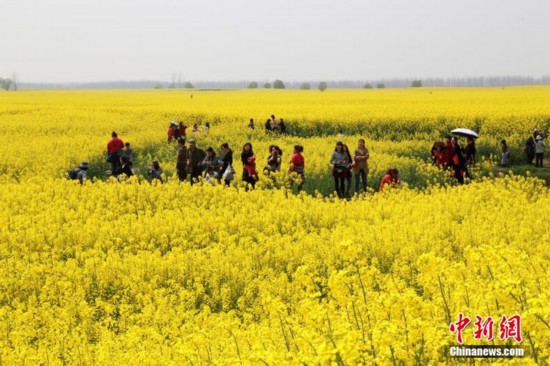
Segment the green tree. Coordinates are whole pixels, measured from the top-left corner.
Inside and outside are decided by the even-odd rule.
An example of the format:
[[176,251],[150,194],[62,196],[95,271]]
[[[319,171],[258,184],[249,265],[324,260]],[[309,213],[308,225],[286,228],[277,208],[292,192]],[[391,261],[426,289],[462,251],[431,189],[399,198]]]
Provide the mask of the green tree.
[[422,83],[421,80],[413,80],[411,84],[411,87],[422,87]]
[[272,85],[268,82],[267,82],[264,84],[264,88],[269,89],[273,88],[272,87]]
[[254,81],[253,81],[249,83],[248,86],[249,89],[254,89],[258,88],[258,83]]
[[371,84],[367,82],[368,83],[365,83],[363,88],[367,89],[371,89],[373,88],[372,85],[373,84]]
[[193,84],[192,83],[188,81],[189,82],[185,82],[183,85],[183,88],[189,89],[193,89],[195,88]]
[[305,82],[301,84],[300,87],[301,90],[310,90],[311,88],[311,84],[306,82]]
[[8,78],[0,78],[0,88],[5,90],[8,91],[12,85],[13,84],[13,80]]
[[385,88],[385,84],[383,83],[377,83],[376,87],[380,89]]
[[324,92],[327,88],[328,86],[326,82],[320,82],[318,86],[318,89],[322,92]]
[[277,80],[274,81],[273,86],[274,89],[285,89],[285,86],[282,80],[277,79]]

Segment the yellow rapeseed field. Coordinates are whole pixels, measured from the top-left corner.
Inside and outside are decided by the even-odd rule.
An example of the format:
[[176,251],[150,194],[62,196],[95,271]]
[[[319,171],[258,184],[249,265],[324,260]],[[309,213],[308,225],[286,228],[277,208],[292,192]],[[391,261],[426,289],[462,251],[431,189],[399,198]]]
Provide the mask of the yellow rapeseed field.
[[[497,360],[502,364],[529,365],[550,363],[550,258],[548,254],[550,205],[549,190],[540,179],[496,173],[495,162],[499,140],[505,137],[517,152],[534,127],[550,130],[550,87],[490,89],[457,89],[284,91],[242,90],[227,91],[169,90],[147,91],[27,91],[0,94],[0,297],[0,365],[30,365],[335,364],[454,364],[461,361],[449,355],[449,347],[459,345],[449,326],[461,312],[474,320],[464,332],[464,344],[522,346],[525,358]],[[287,170],[293,144],[303,144],[306,163],[306,191],[297,195],[285,186],[284,176],[275,181],[260,175],[259,189],[247,192],[239,181],[240,164],[236,162],[237,180],[231,187],[181,184],[174,178],[176,149],[165,141],[169,121],[182,119],[187,125],[211,123],[211,130],[193,135],[201,149],[228,141],[237,159],[244,142],[252,142],[261,168],[270,143],[283,147],[283,171]],[[448,176],[427,164],[430,146],[455,126],[479,130],[478,148],[485,157],[469,185],[453,186]],[[353,148],[362,136],[371,152],[368,194],[348,201],[333,198],[329,161],[335,142],[341,139]],[[166,184],[148,183],[141,175],[122,182],[105,179],[105,146],[113,130],[137,151],[136,167],[142,171],[154,158],[159,160],[167,178]],[[405,188],[373,193],[383,172],[393,165],[401,169]],[[499,319],[520,314],[522,342],[499,339]],[[475,315],[495,318],[494,341],[473,339]],[[271,113],[284,118],[290,133],[285,136],[265,134],[262,124]],[[66,170],[89,160],[91,179],[82,184],[64,178]],[[254,132],[247,128],[249,117],[257,120]]]

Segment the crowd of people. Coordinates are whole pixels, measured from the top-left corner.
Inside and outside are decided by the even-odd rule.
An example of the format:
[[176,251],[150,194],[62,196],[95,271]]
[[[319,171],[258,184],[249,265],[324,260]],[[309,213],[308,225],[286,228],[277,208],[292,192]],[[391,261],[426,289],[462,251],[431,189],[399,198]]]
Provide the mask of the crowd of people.
[[459,184],[464,184],[464,179],[471,176],[467,168],[476,164],[476,157],[477,151],[474,138],[469,136],[467,139],[467,145],[463,148],[459,143],[457,137],[453,136],[447,135],[444,142],[442,141],[436,141],[432,147],[431,151],[432,161],[433,165],[439,168],[452,170]]
[[[209,185],[215,182],[229,186],[236,173],[233,167],[233,152],[228,143],[221,144],[219,157],[214,148],[209,147],[205,150],[198,147],[195,139],[186,140],[188,127],[182,122],[171,122],[168,131],[168,143],[177,141],[176,173],[180,181],[188,180],[192,186],[201,176]],[[353,154],[345,143],[337,142],[330,159],[334,181],[334,190],[339,198],[350,198],[353,193],[358,194],[367,192],[367,179],[369,172],[369,152],[364,139],[359,139]],[[431,151],[433,165],[444,170],[451,170],[459,184],[464,184],[466,178],[470,177],[469,167],[475,166],[477,151],[474,137],[467,137],[466,147],[462,147],[455,136],[446,135],[443,141],[434,142]],[[116,132],[112,132],[111,138],[107,145],[107,161],[112,165],[106,174],[118,178],[122,175],[129,177],[134,175],[133,165],[135,156],[130,143],[121,141]],[[251,143],[247,142],[243,145],[240,157],[243,168],[241,179],[253,190],[259,178],[255,154]],[[545,145],[541,134],[536,128],[521,151],[526,154],[527,164],[532,164],[534,159],[536,167],[542,167],[543,163]],[[298,192],[302,189],[305,178],[305,159],[303,155],[304,147],[296,144],[289,162],[289,172],[298,179]],[[268,176],[281,170],[283,152],[279,146],[270,144],[263,173]],[[395,168],[390,168],[382,178],[377,189],[381,191],[389,187],[400,187],[399,171]],[[68,171],[69,178],[82,182],[87,178],[88,162],[82,162],[76,169]],[[283,119],[278,119],[273,115],[266,122],[266,131],[285,133],[286,129]],[[148,167],[147,174],[151,180],[163,181],[163,171],[158,161],[154,160]],[[508,166],[510,157],[510,150],[505,140],[501,140],[501,166]],[[201,129],[207,132],[211,125],[206,123]],[[199,132],[199,126],[195,123],[192,132]],[[254,129],[254,120],[250,119],[249,128]],[[352,191],[352,176],[355,180]]]
[[[265,127],[265,131],[268,132],[277,132],[282,134],[286,134],[287,132],[286,125],[283,118],[278,119],[274,116],[276,115],[271,115],[271,117],[266,120]],[[249,121],[248,128],[251,129],[255,129],[255,125],[254,120],[252,117]]]
[[[182,122],[172,121],[169,126],[167,133],[167,139],[169,144],[174,141],[178,141],[180,139],[187,139],[187,131],[188,127]],[[208,132],[210,128],[210,123],[206,122],[204,126],[199,126],[198,124],[194,124],[191,130],[192,133],[195,134],[199,132]]]
[[533,131],[533,135],[529,137],[524,146],[522,151],[526,156],[526,160],[527,164],[532,165],[535,159],[535,166],[542,168],[543,166],[544,155],[545,147],[544,138],[537,127]]
[[[432,147],[431,153],[433,165],[440,168],[453,170],[455,177],[460,184],[464,184],[464,178],[471,178],[468,168],[476,164],[476,156],[477,152],[474,137],[467,137],[467,144],[464,148],[460,146],[456,137],[448,136],[445,137],[445,142],[440,141],[436,141]],[[521,152],[526,155],[526,163],[533,166],[533,159],[536,167],[543,167],[545,145],[543,136],[536,127],[533,131],[533,135],[528,138]],[[500,143],[500,167],[506,167],[510,165],[511,154],[511,150],[506,140],[502,139]]]
[[[228,186],[235,178],[236,173],[233,167],[233,151],[226,142],[220,146],[220,158],[212,147],[208,147],[205,151],[198,147],[195,139],[186,140],[186,126],[182,123],[172,123],[169,129],[169,143],[178,136],[176,168],[177,176],[180,181],[188,180],[192,186],[202,176],[207,183],[222,182]],[[332,174],[335,182],[335,190],[339,198],[347,198],[351,197],[352,177],[352,171],[355,177],[355,193],[367,192],[367,183],[369,151],[365,145],[364,139],[360,139],[352,157],[348,146],[338,141],[329,163],[333,166]],[[107,145],[107,162],[111,164],[111,169],[106,172],[108,176],[112,176],[118,178],[123,175],[129,177],[134,175],[133,165],[135,156],[129,142],[124,143],[118,136],[116,132],[112,132],[111,137]],[[256,158],[251,142],[246,142],[243,147],[240,157],[243,168],[242,179],[253,190],[259,178],[256,166]],[[303,155],[304,149],[302,145],[295,145],[289,163],[289,173],[293,174],[298,182],[297,191],[302,190],[305,179],[305,159]],[[281,170],[283,152],[279,146],[270,144],[263,173],[267,176]],[[399,178],[397,169],[391,168],[382,179],[379,187],[380,191],[389,186],[400,186]],[[154,160],[148,168],[147,175],[153,180],[163,181],[163,171],[158,161]],[[83,162],[75,169],[69,171],[69,179],[85,180],[88,168],[88,162]],[[276,125],[280,128],[281,122]]]

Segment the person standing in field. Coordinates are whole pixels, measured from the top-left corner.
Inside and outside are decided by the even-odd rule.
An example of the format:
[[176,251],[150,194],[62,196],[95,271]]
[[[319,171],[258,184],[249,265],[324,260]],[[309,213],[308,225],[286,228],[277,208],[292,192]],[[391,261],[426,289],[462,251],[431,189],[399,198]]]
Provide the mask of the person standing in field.
[[271,145],[269,148],[269,154],[267,158],[267,173],[268,175],[271,171],[272,172],[280,171],[282,159],[282,151],[279,147],[275,145]]
[[468,137],[467,140],[467,144],[464,150],[465,161],[467,166],[474,166],[476,163],[476,156],[477,150],[476,148],[474,139],[472,137]]
[[526,155],[527,163],[527,164],[532,165],[533,161],[535,157],[535,141],[534,139],[531,135],[526,142],[524,147],[523,149]]
[[543,163],[545,146],[542,136],[539,134],[536,139],[535,150],[536,163],[536,167],[543,167]]
[[254,130],[255,128],[254,121],[255,120],[251,118],[249,122],[248,128]]
[[213,148],[209,147],[206,151],[207,155],[201,163],[202,168],[207,172],[210,172],[210,177],[216,179],[219,183],[221,180],[222,170],[223,163],[221,159],[217,157],[215,152]]
[[184,181],[187,177],[187,163],[188,151],[185,145],[185,139],[181,138],[178,141],[177,159],[176,168],[178,178],[180,182]]
[[359,139],[357,148],[354,153],[353,161],[352,166],[354,172],[355,178],[355,192],[358,193],[360,192],[360,180],[363,191],[366,193],[367,187],[367,176],[369,172],[368,163],[369,156],[369,152],[365,144],[364,139]]
[[286,133],[286,126],[282,117],[279,122],[279,129],[281,134],[285,135]]
[[179,127],[179,123],[177,122],[172,122],[172,128],[174,132],[173,135],[173,139],[177,141],[178,140],[182,137],[181,134]]
[[120,159],[121,157],[120,151],[124,148],[124,142],[118,137],[117,133],[113,131],[111,140],[108,142],[107,147],[108,160],[111,164],[111,169],[113,172],[121,167],[121,163]]
[[272,128],[275,132],[278,128],[279,122],[276,118],[275,115],[271,115],[272,127]]
[[231,180],[233,180],[233,175],[234,173],[232,165],[233,165],[233,151],[229,147],[228,143],[223,143],[221,146],[222,154],[223,152],[222,161],[223,164],[221,169],[222,173],[222,177],[224,180],[226,186],[230,185]]
[[439,141],[435,143],[436,147],[436,151],[434,151],[435,162],[434,166],[439,168],[444,167],[447,163],[448,160],[447,155],[447,151],[445,143],[441,141]]
[[347,156],[348,163],[346,167],[345,172],[346,185],[345,194],[347,198],[351,197],[351,193],[350,195],[351,190],[352,172],[351,173],[352,168],[352,164],[353,160],[348,147],[345,143],[343,146],[343,150],[344,152]]
[[242,180],[248,184],[250,184],[254,190],[257,178],[257,174],[255,168],[255,159],[251,143],[247,142],[243,147],[243,150],[241,154],[241,159],[243,166]]
[[452,166],[454,171],[454,175],[457,180],[460,184],[464,184],[464,177],[466,174],[466,169],[465,160],[462,149],[458,143],[457,137],[452,137],[451,141],[453,149],[452,162]]
[[267,119],[266,123],[265,124],[265,128],[266,132],[269,132],[273,130],[271,122],[271,119]]
[[379,188],[379,192],[383,191],[387,188],[400,187],[401,183],[399,177],[399,173],[398,169],[394,168],[390,168],[385,175],[381,180]]
[[339,198],[343,198],[345,194],[346,167],[349,166],[350,162],[348,158],[348,154],[345,153],[343,149],[343,143],[339,141],[336,145],[335,149],[331,156],[330,163],[333,167],[332,174],[334,178],[335,184],[335,189]]
[[291,156],[289,171],[291,174],[294,173],[300,178],[300,183],[297,188],[299,193],[300,192],[305,181],[305,177],[304,173],[305,167],[305,162],[304,158],[302,154],[303,150],[303,146],[299,145],[295,145],[292,157]]
[[170,125],[168,130],[167,131],[167,140],[170,144],[175,137],[175,133],[176,129],[173,122]]
[[510,152],[509,149],[509,148],[505,139],[504,138],[501,142],[501,167],[505,167],[508,165]]
[[196,146],[196,142],[193,138],[189,142],[189,147],[188,151],[187,164],[188,172],[190,175],[190,180],[191,186],[197,181],[200,176],[202,172],[202,168],[201,163],[206,156],[205,152],[201,149]]

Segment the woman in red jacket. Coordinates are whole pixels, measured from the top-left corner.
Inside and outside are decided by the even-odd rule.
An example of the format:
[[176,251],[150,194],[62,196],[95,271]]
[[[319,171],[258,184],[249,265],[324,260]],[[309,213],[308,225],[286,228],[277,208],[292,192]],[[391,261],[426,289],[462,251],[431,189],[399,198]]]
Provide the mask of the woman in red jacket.
[[305,161],[303,155],[301,154],[303,151],[303,146],[299,145],[295,145],[294,148],[293,154],[290,161],[290,165],[289,172],[294,173],[300,177],[300,183],[298,186],[298,192],[300,192],[302,188],[303,184],[305,180],[304,171]]
[[399,171],[395,168],[390,168],[382,179],[380,183],[379,191],[381,192],[387,187],[399,187],[401,184],[399,177]]
[[175,135],[176,129],[175,125],[172,123],[171,123],[167,132],[168,142],[168,143],[172,142],[173,139],[175,139]]

